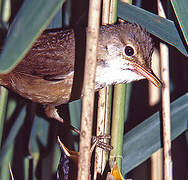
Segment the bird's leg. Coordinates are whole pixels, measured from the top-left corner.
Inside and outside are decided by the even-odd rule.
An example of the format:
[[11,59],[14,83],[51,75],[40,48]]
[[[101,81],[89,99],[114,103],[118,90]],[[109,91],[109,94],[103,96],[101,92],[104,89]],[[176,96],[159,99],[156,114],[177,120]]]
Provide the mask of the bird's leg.
[[57,108],[56,110],[55,106],[49,105],[48,104],[45,108],[45,112],[48,117],[51,118],[55,119],[61,123],[65,122],[64,121],[63,118],[61,118],[57,112]]
[[[98,136],[92,136],[92,142],[91,153],[94,150],[95,146],[96,146],[106,151],[110,151],[114,148],[112,146],[104,142],[101,141],[105,139],[109,139],[111,138],[110,135],[100,135]],[[45,112],[48,117],[51,118],[58,120],[61,124],[62,123],[64,122],[63,118],[61,118],[57,112],[57,108],[56,110],[55,106],[49,105],[47,105],[45,109]],[[79,130],[71,125],[70,126],[70,127],[72,130],[80,135],[80,130]]]

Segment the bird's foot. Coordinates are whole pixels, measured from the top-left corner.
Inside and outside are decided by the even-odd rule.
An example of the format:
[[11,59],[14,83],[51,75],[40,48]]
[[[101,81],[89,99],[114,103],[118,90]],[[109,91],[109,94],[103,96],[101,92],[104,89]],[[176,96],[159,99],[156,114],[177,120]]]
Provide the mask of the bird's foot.
[[110,151],[114,148],[112,146],[102,140],[108,139],[108,140],[112,137],[109,135],[100,135],[98,136],[92,136],[92,143],[91,152],[94,150],[95,146],[100,148],[106,151]]
[[45,112],[48,117],[51,118],[55,119],[61,123],[64,123],[63,117],[62,119],[57,112],[57,108],[56,110],[55,106],[47,105],[45,108]]
[[[112,146],[107,143],[103,142],[104,139],[109,139],[112,137],[109,135],[101,135],[97,136],[92,136],[92,143],[91,150],[89,151],[93,152],[93,151],[96,146],[106,151],[110,151],[114,148]],[[72,130],[80,135],[80,130],[79,130],[71,125],[70,126],[70,127]]]

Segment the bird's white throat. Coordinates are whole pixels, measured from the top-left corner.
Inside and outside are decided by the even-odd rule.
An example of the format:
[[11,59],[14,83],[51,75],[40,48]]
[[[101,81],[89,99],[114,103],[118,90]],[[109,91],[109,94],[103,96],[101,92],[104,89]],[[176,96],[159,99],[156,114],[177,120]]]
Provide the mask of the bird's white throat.
[[135,72],[134,67],[131,65],[125,62],[125,60],[120,59],[118,61],[116,56],[116,60],[108,60],[106,64],[105,62],[105,65],[98,65],[96,69],[96,82],[95,89],[99,89],[106,86],[114,84],[124,83],[128,83],[134,81],[146,78],[142,76]]

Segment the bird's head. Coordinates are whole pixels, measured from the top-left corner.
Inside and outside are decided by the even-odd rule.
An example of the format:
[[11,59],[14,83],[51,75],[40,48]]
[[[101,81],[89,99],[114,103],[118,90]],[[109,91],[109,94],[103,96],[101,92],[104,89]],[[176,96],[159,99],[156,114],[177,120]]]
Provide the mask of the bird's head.
[[152,40],[148,33],[139,26],[139,25],[127,23],[121,23],[117,25],[111,25],[103,26],[100,30],[97,59],[96,82],[96,89],[112,84],[126,83],[146,78],[156,86],[160,88],[160,81],[157,77],[153,72],[151,68],[151,58],[153,51],[153,45]]

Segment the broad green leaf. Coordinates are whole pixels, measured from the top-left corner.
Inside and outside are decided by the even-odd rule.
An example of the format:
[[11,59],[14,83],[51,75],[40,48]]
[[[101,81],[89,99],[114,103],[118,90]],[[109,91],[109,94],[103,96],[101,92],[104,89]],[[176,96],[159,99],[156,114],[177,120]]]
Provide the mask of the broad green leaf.
[[29,143],[29,151],[31,155],[33,163],[32,165],[33,173],[33,180],[37,179],[36,176],[37,169],[39,162],[39,161],[41,154],[41,149],[47,148],[47,146],[50,142],[49,139],[50,129],[49,122],[43,119],[42,118],[35,115],[33,124],[30,136]]
[[6,152],[6,153],[1,162],[1,163],[4,165],[0,167],[0,179],[5,180],[10,180],[10,174],[9,167],[9,163],[11,163],[13,158],[13,154],[14,148],[15,143],[12,144],[11,143],[9,147]]
[[21,110],[21,112],[20,112],[18,117],[14,123],[9,133],[8,137],[7,137],[5,142],[2,147],[0,153],[0,168],[2,164],[3,166],[2,162],[8,149],[13,143],[20,129],[23,124],[25,118],[26,112],[26,110],[25,105]]
[[180,27],[183,33],[185,39],[188,45],[188,25],[187,21],[188,17],[188,10],[187,12],[188,6],[188,1],[186,0],[171,0],[172,5],[175,12],[177,18],[180,25]]
[[188,53],[185,46],[184,45],[173,21],[168,20],[154,14],[138,7],[124,3],[120,1],[119,0],[118,9],[118,16],[123,19],[130,22],[139,24],[149,32],[157,37],[175,47],[180,51],[186,56],[188,56]]
[[[156,151],[162,146],[161,127],[160,113],[158,112],[153,115],[127,133],[124,137],[123,152],[122,170],[123,174],[125,174],[136,167],[147,159]],[[187,122],[188,124],[188,93],[175,100],[171,105],[171,136],[172,140],[173,140],[181,134],[188,129]]]
[[[81,99],[74,101],[70,103],[69,104],[70,121],[70,123],[72,126],[77,128],[80,129],[81,113]],[[74,144],[74,149],[78,151],[79,149],[78,147],[79,145],[77,141],[75,141]],[[73,136],[78,136],[78,134],[74,132],[72,132],[73,134]]]
[[29,143],[29,153],[30,151],[31,155],[38,154],[39,157],[40,153],[40,148],[42,147],[46,147],[48,143],[49,133],[48,135],[49,131],[49,125],[48,121],[47,121],[40,117],[36,116],[35,116],[31,132]]
[[65,0],[35,0],[29,1],[31,0],[26,0],[23,4],[13,22],[10,27],[4,48],[2,53],[0,57],[0,72],[3,73],[10,71],[23,57],[32,44],[35,40],[50,22],[53,17],[62,6]]

